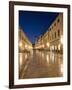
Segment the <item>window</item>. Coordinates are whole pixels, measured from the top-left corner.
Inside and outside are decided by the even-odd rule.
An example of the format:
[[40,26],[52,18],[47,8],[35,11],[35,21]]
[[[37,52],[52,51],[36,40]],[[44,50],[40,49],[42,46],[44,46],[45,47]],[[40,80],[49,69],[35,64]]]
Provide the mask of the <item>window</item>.
[[57,22],[61,21],[59,20],[58,18]]
[[56,31],[55,33],[55,39],[56,37]]
[[56,26],[56,23],[53,25]]
[[60,30],[58,30],[58,37],[60,37]]
[[50,29],[51,31],[51,28]]

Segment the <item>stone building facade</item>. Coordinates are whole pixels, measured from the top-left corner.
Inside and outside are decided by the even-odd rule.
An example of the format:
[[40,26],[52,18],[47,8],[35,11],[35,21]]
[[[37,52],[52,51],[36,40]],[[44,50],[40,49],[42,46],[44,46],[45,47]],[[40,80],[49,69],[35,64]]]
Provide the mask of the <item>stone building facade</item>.
[[19,44],[18,42],[19,46],[19,50],[20,52],[25,51],[30,51],[28,50],[32,49],[32,45],[30,41],[29,40],[26,35],[20,27],[19,30],[19,39],[18,40]]
[[50,50],[54,51],[63,52],[63,15],[64,14],[60,13],[53,22],[45,33],[40,36],[37,40],[35,44],[35,49],[39,49]]

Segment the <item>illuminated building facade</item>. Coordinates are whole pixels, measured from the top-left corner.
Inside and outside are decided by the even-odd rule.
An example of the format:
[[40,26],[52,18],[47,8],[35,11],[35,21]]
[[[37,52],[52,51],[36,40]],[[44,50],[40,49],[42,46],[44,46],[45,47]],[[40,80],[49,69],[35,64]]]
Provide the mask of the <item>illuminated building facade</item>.
[[54,51],[63,52],[63,15],[64,14],[60,13],[53,22],[50,26],[46,32],[39,37],[38,38],[35,43],[35,49],[41,49],[39,50],[43,49],[46,50],[50,50]]
[[31,43],[25,34],[20,27],[19,32],[19,52],[30,51],[32,48],[32,44]]

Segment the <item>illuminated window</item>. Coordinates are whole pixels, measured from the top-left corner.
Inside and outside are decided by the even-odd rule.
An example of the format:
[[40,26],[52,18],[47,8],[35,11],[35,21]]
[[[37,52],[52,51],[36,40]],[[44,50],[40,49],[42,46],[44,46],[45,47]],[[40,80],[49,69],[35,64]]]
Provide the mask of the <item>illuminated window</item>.
[[60,40],[62,45],[63,43],[63,36],[62,35]]
[[48,41],[46,44],[49,48],[50,45]]
[[58,50],[60,50],[60,43],[58,46]]

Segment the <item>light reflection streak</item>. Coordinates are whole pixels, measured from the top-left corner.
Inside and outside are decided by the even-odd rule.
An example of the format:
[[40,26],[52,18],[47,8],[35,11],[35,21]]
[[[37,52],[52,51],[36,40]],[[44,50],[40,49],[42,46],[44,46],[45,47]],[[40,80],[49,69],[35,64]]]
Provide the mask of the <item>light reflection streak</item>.
[[25,54],[25,59],[27,59],[27,54]]
[[63,64],[60,64],[60,71],[62,75],[63,73]]
[[44,53],[42,51],[42,58],[44,58]]
[[49,55],[47,53],[46,58],[46,59],[49,65]]
[[54,56],[54,53],[52,51],[50,54],[50,59],[54,64],[54,58],[55,60]]

